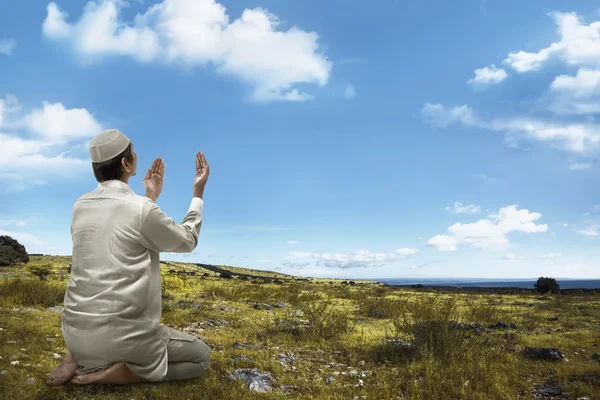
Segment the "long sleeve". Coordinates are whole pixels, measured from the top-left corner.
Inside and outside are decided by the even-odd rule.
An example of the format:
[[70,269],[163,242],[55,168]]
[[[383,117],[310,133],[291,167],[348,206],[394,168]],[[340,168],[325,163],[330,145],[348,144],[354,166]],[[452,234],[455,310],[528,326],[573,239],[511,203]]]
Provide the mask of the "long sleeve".
[[145,207],[142,217],[140,236],[140,243],[147,248],[157,252],[171,252],[182,253],[194,251],[198,243],[198,238],[202,223],[203,200],[198,197],[194,197],[191,202],[188,212],[181,224],[177,224],[161,210],[159,206],[152,202],[148,202],[149,205]]

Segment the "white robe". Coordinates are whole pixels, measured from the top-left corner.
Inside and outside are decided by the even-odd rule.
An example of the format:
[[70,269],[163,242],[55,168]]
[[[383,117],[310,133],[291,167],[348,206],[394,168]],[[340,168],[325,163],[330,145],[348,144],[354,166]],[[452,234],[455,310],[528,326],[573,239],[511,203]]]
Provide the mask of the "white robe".
[[78,375],[105,368],[118,361],[125,361],[127,366],[138,375],[151,381],[158,381],[165,377],[168,361],[166,344],[169,338],[193,341],[196,337],[166,327],[159,323],[161,318],[161,286],[159,252],[191,252],[196,248],[202,221],[203,199],[193,197],[188,212],[181,224],[177,224],[147,197],[136,195],[127,184],[118,179],[99,183],[96,189],[82,196],[74,203],[71,230],[73,244],[71,275],[65,295],[62,327],[65,343],[79,364]]

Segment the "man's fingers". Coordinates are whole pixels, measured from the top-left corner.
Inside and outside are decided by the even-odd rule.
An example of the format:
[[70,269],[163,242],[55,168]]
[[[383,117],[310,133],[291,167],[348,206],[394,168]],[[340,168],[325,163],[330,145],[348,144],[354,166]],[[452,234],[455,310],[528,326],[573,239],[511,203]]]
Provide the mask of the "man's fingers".
[[197,152],[196,157],[196,168],[197,170],[200,169],[200,152]]
[[160,168],[160,172],[161,176],[164,176],[165,167],[165,163],[163,162],[161,162]]

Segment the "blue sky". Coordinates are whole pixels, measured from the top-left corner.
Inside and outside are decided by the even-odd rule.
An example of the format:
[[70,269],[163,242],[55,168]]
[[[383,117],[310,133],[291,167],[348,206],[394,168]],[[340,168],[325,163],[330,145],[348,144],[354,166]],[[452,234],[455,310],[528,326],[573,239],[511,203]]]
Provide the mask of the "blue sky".
[[345,1],[227,1],[201,0],[54,2],[36,1],[3,3],[0,14],[0,233],[15,236],[32,252],[71,254],[70,224],[73,201],[98,185],[92,173],[87,144],[101,129],[119,128],[135,143],[139,173],[129,181],[133,190],[143,195],[142,174],[159,155],[166,161],[165,186],[157,204],[176,221],[181,221],[190,202],[196,151],[203,151],[212,169],[205,193],[204,222],[198,247],[191,255],[162,254],[162,259],[202,262],[276,270],[297,275],[358,278],[411,277],[477,277],[520,278],[542,276],[600,278],[600,170],[597,162],[600,142],[600,10],[590,2],[531,1],[383,2],[370,5]]

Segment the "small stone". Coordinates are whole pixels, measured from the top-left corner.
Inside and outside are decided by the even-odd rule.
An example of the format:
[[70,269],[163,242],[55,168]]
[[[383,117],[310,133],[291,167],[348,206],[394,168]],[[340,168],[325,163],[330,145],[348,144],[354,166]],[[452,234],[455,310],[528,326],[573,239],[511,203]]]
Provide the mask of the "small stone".
[[582,397],[578,397],[577,400],[590,400],[590,397],[586,396]]
[[53,357],[54,359],[58,359],[62,358],[62,356],[56,353],[53,353]]
[[18,342],[14,340],[9,340],[5,342],[11,344],[15,344]]
[[19,364],[21,362],[17,360],[15,361],[11,361],[10,364],[14,366]]
[[15,354],[13,354],[9,357],[12,359],[13,359],[13,360],[18,358],[19,357]]
[[0,375],[4,375],[8,373],[8,371],[6,370],[2,370],[1,372],[0,370]]
[[358,386],[360,387],[364,386],[364,381],[362,379],[358,379]]
[[362,361],[358,361],[360,362],[358,363],[360,366],[364,366],[365,365],[365,361],[364,360],[360,360]]
[[331,383],[335,381],[335,378],[333,376],[329,376],[331,377],[326,378],[325,382],[327,383]]
[[47,341],[51,342],[57,340],[54,338],[46,338]]
[[361,371],[359,375],[361,378],[367,377],[367,371]]
[[333,375],[338,376],[340,375],[340,372],[339,371],[335,371],[334,370]]
[[28,379],[27,377],[26,383],[31,384],[35,383],[35,378],[31,377],[30,377]]

